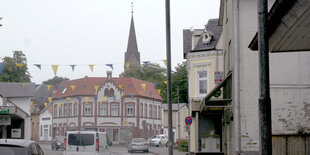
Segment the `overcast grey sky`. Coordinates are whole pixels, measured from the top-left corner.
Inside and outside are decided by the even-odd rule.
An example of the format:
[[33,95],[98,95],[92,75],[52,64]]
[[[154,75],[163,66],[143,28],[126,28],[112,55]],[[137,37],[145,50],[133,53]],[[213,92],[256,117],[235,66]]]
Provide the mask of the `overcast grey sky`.
[[[32,82],[38,83],[54,77],[54,75],[51,65],[59,65],[57,76],[75,79],[86,76],[93,77],[106,77],[106,71],[112,70],[104,64],[114,64],[113,76],[116,77],[123,71],[124,61],[124,56],[127,46],[131,14],[131,2],[134,2],[134,19],[138,45],[141,61],[148,61],[159,64],[164,67],[164,64],[162,60],[166,59],[165,24],[165,0],[58,0],[2,0],[0,7],[0,17],[4,17],[0,22],[3,26],[0,29],[0,57],[12,56],[12,51],[17,50],[21,50],[26,54],[28,66],[32,78]],[[183,62],[183,41],[182,30],[192,27],[197,28],[202,28],[210,18],[218,18],[220,0],[171,0],[171,26],[172,70],[179,63]],[[42,69],[40,70],[32,64],[42,64]],[[94,64],[94,72],[89,69],[89,64]],[[73,73],[69,65],[77,65]]]

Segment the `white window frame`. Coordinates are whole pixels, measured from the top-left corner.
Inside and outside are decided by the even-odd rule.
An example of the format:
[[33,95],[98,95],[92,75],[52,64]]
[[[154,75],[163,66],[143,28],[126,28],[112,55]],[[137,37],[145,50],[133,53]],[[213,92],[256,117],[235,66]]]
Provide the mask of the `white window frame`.
[[103,103],[101,104],[99,104],[99,112],[100,116],[107,116],[107,104]]
[[[202,63],[196,64],[194,65],[195,69],[196,77],[196,96],[199,97],[203,97],[209,92],[210,82],[210,73],[209,69],[210,70],[209,66],[212,64],[208,62],[206,63]],[[207,80],[207,92],[205,93],[200,93],[200,80]],[[203,78],[200,78],[198,74],[202,72],[206,72],[207,74],[207,76]]]
[[119,105],[117,104],[112,104],[111,107],[111,116],[119,116],[119,111],[118,113],[119,107]]
[[132,104],[126,104],[126,115],[129,116],[134,116],[134,105]]
[[[85,104],[84,107],[84,115],[87,116],[91,116],[91,104]],[[89,109],[89,110],[88,111],[88,109]]]

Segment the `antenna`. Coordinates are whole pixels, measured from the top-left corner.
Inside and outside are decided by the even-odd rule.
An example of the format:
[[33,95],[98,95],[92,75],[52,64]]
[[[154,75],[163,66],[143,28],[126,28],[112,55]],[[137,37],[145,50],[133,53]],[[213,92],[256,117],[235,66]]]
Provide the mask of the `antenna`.
[[133,2],[131,2],[131,12],[133,15]]

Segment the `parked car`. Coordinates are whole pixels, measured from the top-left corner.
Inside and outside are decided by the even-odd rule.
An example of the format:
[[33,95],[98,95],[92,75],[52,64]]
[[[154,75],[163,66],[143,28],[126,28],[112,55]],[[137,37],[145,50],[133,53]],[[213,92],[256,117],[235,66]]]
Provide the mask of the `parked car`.
[[161,135],[158,135],[154,138],[149,141],[150,146],[155,146],[159,147],[161,145],[166,145],[167,147],[168,141],[168,136],[164,134],[159,134]]
[[44,154],[41,148],[36,142],[31,140],[17,139],[0,139],[0,154],[7,155],[44,155]]
[[67,131],[64,143],[64,150],[63,154],[66,155],[98,155],[103,153],[104,152],[108,152],[108,147],[111,143],[108,140],[108,138],[106,132],[90,131]]
[[145,138],[134,138],[128,146],[128,152],[130,153],[135,151],[139,151],[148,152],[149,150],[149,146]]
[[151,137],[147,140],[147,143],[150,144],[150,140],[156,137],[156,135]]
[[56,136],[52,141],[51,145],[51,149],[54,150],[64,149],[64,141],[65,137],[63,136]]

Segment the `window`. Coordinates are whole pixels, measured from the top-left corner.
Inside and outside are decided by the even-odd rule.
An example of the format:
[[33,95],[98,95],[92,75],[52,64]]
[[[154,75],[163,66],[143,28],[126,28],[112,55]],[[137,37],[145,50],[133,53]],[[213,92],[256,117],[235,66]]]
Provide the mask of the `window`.
[[72,103],[70,103],[69,106],[69,111],[68,116],[72,116]]
[[147,104],[144,104],[144,117],[147,117]]
[[100,105],[99,108],[100,106],[99,112],[101,116],[106,116],[107,114],[107,104],[103,103],[104,104],[98,104]]
[[55,104],[54,107],[54,117],[57,117],[57,104]]
[[111,109],[111,115],[114,116],[118,116],[118,104],[112,104]]
[[126,105],[127,107],[127,111],[126,109],[127,115],[128,116],[134,116],[134,108],[133,104],[128,104]]
[[199,90],[199,94],[207,94],[208,90],[208,72],[206,71],[199,71],[198,74],[199,88],[198,86]]
[[157,118],[157,106],[155,106],[154,113],[154,118]]
[[69,134],[68,137],[68,143],[69,145],[78,146],[89,146],[94,145],[94,141],[95,137],[94,134]]
[[59,111],[59,117],[62,117],[62,113],[63,115],[62,110],[63,106],[64,105],[60,104]]
[[152,115],[152,105],[149,105],[149,116],[151,119]]
[[84,107],[84,115],[90,116],[91,114],[91,105],[89,104],[85,104]]
[[67,115],[67,104],[64,104],[63,116],[66,117]]
[[140,103],[139,112],[140,117],[143,117],[143,103]]
[[73,109],[74,113],[74,114],[72,115],[77,116],[77,104],[76,102],[73,106],[74,110]]

